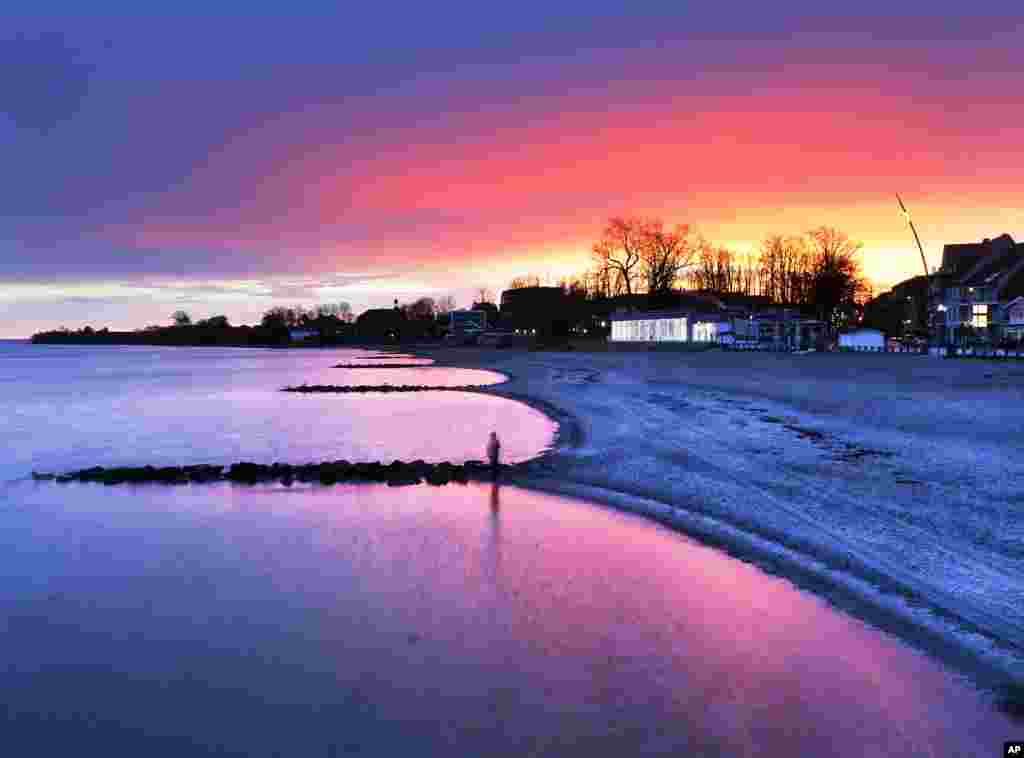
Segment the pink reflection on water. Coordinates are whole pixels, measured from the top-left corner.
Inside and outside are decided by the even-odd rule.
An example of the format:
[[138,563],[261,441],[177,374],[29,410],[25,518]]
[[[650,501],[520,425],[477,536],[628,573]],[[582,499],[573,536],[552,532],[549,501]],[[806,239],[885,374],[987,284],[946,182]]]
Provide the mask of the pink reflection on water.
[[[294,712],[278,711],[273,729],[290,735],[296,715],[334,706],[299,730],[307,740],[329,740],[343,717],[347,736],[369,753],[385,750],[373,724],[384,723],[409,754],[609,756],[644,754],[758,756],[990,756],[1019,730],[938,664],[774,577],[648,522],[575,501],[492,485],[392,488],[376,485],[297,488],[208,487],[123,489],[71,487],[67,506],[54,505],[52,486],[30,488],[21,509],[0,515],[10,578],[48,576],[44,598],[21,597],[21,607],[46,606],[50,650],[38,645],[25,622],[0,655],[18,655],[14,674],[43,656],[73,668],[83,656],[162,672],[163,659],[145,654],[180,639],[203,641],[179,666],[209,649],[198,687],[170,713],[135,709],[135,716],[173,733],[182,716],[216,706],[219,719],[203,737],[245,750],[267,722],[259,704],[266,698],[303,705]],[[121,709],[132,690],[117,684],[96,699],[96,708]],[[373,710],[372,722],[334,705],[352,692]],[[250,651],[243,666],[232,667],[232,650]],[[116,620],[118,645],[103,630]],[[60,689],[48,693],[60,705]]]
[[[491,610],[497,628],[482,631],[470,647],[488,658],[491,644],[527,644],[533,656],[519,663],[541,680],[556,681],[562,696],[584,704],[577,715],[584,720],[621,708],[624,722],[650,709],[669,722],[697,729],[696,745],[726,755],[816,755],[907,756],[986,755],[1014,730],[1009,721],[935,663],[898,642],[760,570],[640,521],[559,498],[503,488],[498,512],[492,507],[497,494],[478,484],[471,498],[454,489],[438,493],[427,512],[411,502],[393,508],[421,529],[443,530],[447,570],[444,589],[477,594],[490,584],[501,598]],[[374,564],[405,561],[400,543],[384,540],[377,547]],[[433,610],[422,607],[420,622],[429,625]]]
[[330,381],[334,384],[357,385],[408,385],[444,387],[459,386],[483,386],[497,384],[507,381],[507,377],[495,371],[473,369],[425,367],[426,368],[400,368],[336,369]]
[[384,354],[369,354],[360,353],[352,355],[347,353],[345,363],[354,364],[388,364],[393,363],[406,365],[411,364],[427,366],[431,365],[435,362],[434,359],[403,354],[396,354],[392,353]]
[[365,370],[370,374],[331,368],[352,358],[353,350],[277,351],[217,349],[37,350],[27,345],[24,361],[12,364],[9,390],[0,401],[8,454],[0,462],[0,481],[23,477],[33,470],[62,471],[98,465],[180,465],[194,463],[230,463],[242,460],[300,463],[327,460],[485,460],[487,438],[492,430],[502,435],[504,460],[514,462],[537,456],[551,446],[557,425],[541,413],[514,401],[471,393],[431,392],[402,394],[300,395],[280,392],[281,387],[298,384],[386,383],[393,382],[448,386],[503,380],[500,374],[446,368]]

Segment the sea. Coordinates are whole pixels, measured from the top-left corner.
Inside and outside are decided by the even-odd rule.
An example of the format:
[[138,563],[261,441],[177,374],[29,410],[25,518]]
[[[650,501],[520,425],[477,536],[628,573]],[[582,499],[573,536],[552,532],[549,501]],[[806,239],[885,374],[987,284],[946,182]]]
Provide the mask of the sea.
[[[61,472],[97,465],[179,465],[196,463],[483,459],[489,432],[498,432],[506,461],[542,456],[555,442],[558,425],[537,410],[505,398],[459,391],[314,395],[282,393],[293,384],[483,385],[504,382],[502,374],[432,366],[428,360],[362,351],[59,346],[0,344],[0,753],[13,756],[683,756],[991,756],[1023,732],[965,677],[785,581],[633,514],[501,483],[423,485],[102,485],[32,480],[32,471]],[[334,368],[388,362],[413,368]]]

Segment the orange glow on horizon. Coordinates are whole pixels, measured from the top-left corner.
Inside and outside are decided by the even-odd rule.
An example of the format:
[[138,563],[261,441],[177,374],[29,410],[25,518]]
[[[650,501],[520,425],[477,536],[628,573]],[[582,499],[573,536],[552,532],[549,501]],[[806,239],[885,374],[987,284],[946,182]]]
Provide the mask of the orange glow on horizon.
[[[804,72],[792,88],[754,89],[747,96],[678,95],[617,110],[602,102],[541,97],[503,107],[450,113],[430,124],[395,125],[337,144],[299,145],[268,169],[248,208],[210,218],[155,220],[132,233],[132,245],[159,247],[194,245],[286,254],[309,273],[363,266],[455,274],[463,285],[532,273],[560,278],[588,268],[590,247],[611,215],[657,215],[672,223],[689,223],[713,242],[741,250],[755,249],[768,234],[799,234],[821,225],[835,226],[864,244],[864,270],[876,284],[887,285],[920,273],[920,257],[893,194],[900,191],[914,215],[930,266],[938,264],[943,244],[1024,232],[1024,201],[1019,192],[1019,162],[1009,159],[1006,146],[1024,144],[1024,105],[999,99],[972,106],[971,117],[949,112],[945,102],[907,97],[908,83],[895,75],[886,93],[850,77],[833,79]],[[976,125],[1000,121],[998,143]],[[255,208],[278,208],[275,213],[257,213]]]

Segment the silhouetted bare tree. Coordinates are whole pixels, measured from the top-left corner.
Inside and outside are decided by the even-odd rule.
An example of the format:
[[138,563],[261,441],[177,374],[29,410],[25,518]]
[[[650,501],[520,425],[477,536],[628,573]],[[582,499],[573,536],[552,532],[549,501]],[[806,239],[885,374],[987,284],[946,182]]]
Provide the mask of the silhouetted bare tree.
[[645,223],[641,230],[641,257],[648,293],[655,295],[667,293],[674,289],[681,274],[691,266],[696,252],[690,237],[690,228],[686,225],[680,225],[671,230],[665,229],[662,220],[654,219]]
[[351,306],[348,302],[343,301],[335,304],[321,304],[316,309],[315,316],[318,318],[335,319],[345,323],[351,323],[354,317]]
[[812,270],[811,301],[817,308],[820,317],[835,329],[856,319],[858,306],[862,306],[866,295],[870,295],[870,287],[862,273],[859,256],[863,244],[851,240],[845,233],[830,227],[823,226],[809,232],[807,236],[809,248],[812,252],[814,261]]
[[634,293],[640,275],[645,236],[648,227],[647,222],[639,218],[620,218],[611,218],[602,233],[601,238],[592,248],[593,259],[599,270],[608,271],[611,277],[613,293],[617,294],[621,292],[630,295]]
[[191,324],[192,322],[190,315],[185,310],[177,310],[172,315],[172,322],[177,326],[186,326]]
[[727,248],[715,246],[703,238],[699,238],[696,244],[696,261],[688,277],[689,284],[694,289],[725,293],[745,293],[743,287],[744,279],[741,262],[735,254]]
[[531,287],[536,287],[541,286],[541,277],[535,274],[529,274],[524,276],[519,276],[512,279],[508,285],[508,289],[521,289]]
[[432,297],[421,297],[411,303],[400,306],[400,309],[408,319],[433,319],[436,311],[436,304]]

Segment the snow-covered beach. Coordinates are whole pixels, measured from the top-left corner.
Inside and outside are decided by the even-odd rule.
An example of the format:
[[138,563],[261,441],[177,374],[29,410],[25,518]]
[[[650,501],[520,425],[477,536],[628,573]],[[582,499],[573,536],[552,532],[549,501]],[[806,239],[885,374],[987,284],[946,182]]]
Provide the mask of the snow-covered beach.
[[988,683],[1024,682],[1024,411],[1024,364],[952,361],[914,355],[625,352],[537,352],[460,348],[423,351],[442,365],[488,368],[507,373],[512,381],[483,391],[521,398],[545,408],[564,424],[557,448],[528,470],[523,485],[580,496],[646,514],[783,576]]

